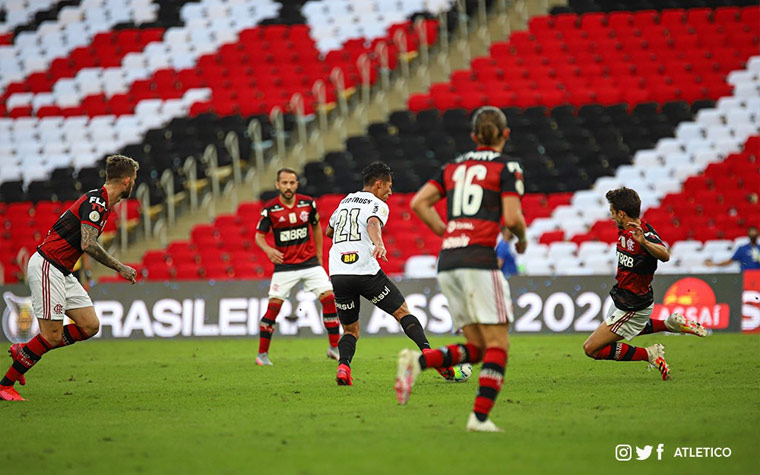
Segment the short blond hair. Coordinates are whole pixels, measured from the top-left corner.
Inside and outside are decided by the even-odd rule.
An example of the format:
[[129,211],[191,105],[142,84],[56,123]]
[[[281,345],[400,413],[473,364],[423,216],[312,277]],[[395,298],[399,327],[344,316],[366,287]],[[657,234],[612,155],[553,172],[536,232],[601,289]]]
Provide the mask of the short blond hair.
[[121,179],[126,177],[130,177],[139,170],[139,163],[133,159],[122,155],[117,154],[106,157],[106,180],[108,181]]

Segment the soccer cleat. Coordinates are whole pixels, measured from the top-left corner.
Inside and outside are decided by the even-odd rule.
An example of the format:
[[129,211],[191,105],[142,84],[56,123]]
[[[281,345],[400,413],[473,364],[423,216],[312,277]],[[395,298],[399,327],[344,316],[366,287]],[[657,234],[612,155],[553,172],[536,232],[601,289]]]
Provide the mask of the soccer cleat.
[[701,324],[693,320],[688,320],[682,315],[678,313],[670,314],[665,321],[665,325],[669,331],[677,333],[693,334],[702,337],[707,336],[707,331]]
[[327,350],[327,358],[329,358],[337,361],[340,357],[338,347],[335,347],[329,346]]
[[336,381],[339,386],[351,386],[353,385],[352,381],[351,370],[349,366],[345,364],[340,364],[338,367],[336,377]]
[[[8,353],[15,362],[17,360],[17,356],[23,347],[22,344],[17,343],[10,346]],[[25,375],[21,375],[18,381],[19,384],[23,386],[26,382]]]
[[399,404],[404,405],[409,399],[414,382],[421,372],[421,367],[419,362],[420,352],[407,349],[402,349],[399,354],[396,379],[394,387]]
[[670,379],[669,367],[664,357],[664,347],[660,344],[655,344],[646,348],[650,367],[655,368],[659,371],[662,377],[662,380],[666,380]]
[[483,422],[479,421],[474,413],[470,413],[470,415],[467,422],[466,429],[469,432],[504,432],[504,430],[496,425],[489,419]]
[[16,390],[13,386],[0,386],[0,400],[11,401],[26,401]]
[[272,365],[274,364],[269,360],[268,353],[264,352],[266,353],[258,353],[256,359],[256,364],[261,366]]

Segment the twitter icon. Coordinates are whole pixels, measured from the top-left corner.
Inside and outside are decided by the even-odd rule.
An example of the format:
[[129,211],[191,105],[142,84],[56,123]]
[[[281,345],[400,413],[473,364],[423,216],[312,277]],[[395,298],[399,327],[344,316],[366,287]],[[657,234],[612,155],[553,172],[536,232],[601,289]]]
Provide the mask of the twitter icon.
[[639,460],[647,460],[651,455],[653,447],[650,445],[645,445],[643,449],[638,447],[638,446],[635,447],[636,451],[636,459]]

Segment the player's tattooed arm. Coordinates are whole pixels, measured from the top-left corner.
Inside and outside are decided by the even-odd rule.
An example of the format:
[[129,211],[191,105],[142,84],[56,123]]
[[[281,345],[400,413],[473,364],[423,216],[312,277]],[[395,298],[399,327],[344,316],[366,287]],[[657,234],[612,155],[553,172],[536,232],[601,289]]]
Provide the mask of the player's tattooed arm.
[[441,192],[434,186],[427,182],[417,193],[413,198],[410,204],[411,208],[426,225],[438,236],[443,236],[446,229],[446,225],[443,220],[433,206],[442,198]]
[[83,251],[96,260],[104,265],[117,271],[123,277],[133,283],[136,281],[136,270],[123,264],[107,252],[98,241],[98,229],[88,224],[81,224],[81,247]]

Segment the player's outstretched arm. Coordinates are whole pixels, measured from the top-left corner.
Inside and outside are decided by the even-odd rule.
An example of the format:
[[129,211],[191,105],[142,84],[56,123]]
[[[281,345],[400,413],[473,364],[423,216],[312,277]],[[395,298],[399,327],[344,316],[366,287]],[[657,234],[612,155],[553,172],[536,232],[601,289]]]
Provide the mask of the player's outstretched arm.
[[94,226],[87,224],[81,224],[81,245],[82,251],[86,253],[102,264],[117,271],[122,277],[130,281],[134,284],[136,281],[136,270],[123,264],[107,252],[98,241],[98,230]]
[[387,252],[382,239],[382,225],[380,220],[376,217],[373,216],[368,219],[367,229],[369,237],[374,246],[374,249],[372,255],[375,258],[381,258],[387,262]]
[[706,266],[711,267],[722,267],[727,266],[733,263],[735,261],[731,258],[720,262],[714,262],[710,259],[708,259],[705,263]]
[[430,183],[426,183],[416,194],[411,201],[410,206],[417,216],[438,236],[443,236],[446,228],[446,225],[433,206],[442,198],[440,191]]
[[256,232],[255,241],[258,247],[263,250],[271,262],[275,264],[281,264],[283,261],[283,254],[276,249],[268,245],[265,238],[265,234],[261,232]]
[[502,196],[502,201],[503,219],[505,224],[518,240],[515,246],[516,251],[521,254],[524,253],[527,246],[526,230],[527,226],[522,212],[520,199],[516,196],[512,195]]

